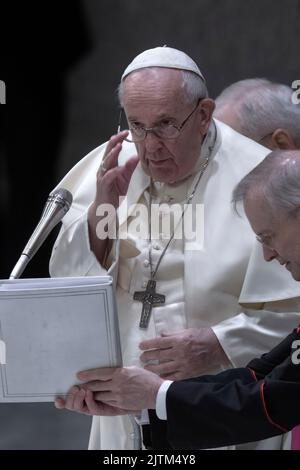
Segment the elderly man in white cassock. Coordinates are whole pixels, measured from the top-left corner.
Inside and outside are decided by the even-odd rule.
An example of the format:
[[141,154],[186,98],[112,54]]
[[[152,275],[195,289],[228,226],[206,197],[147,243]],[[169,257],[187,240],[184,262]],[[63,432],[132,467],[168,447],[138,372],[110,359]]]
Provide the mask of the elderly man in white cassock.
[[[75,166],[59,185],[73,191],[74,203],[64,220],[62,229],[54,247],[50,266],[51,276],[84,276],[109,274],[114,276],[124,365],[141,365],[165,379],[178,380],[242,366],[252,358],[269,350],[299,322],[300,286],[275,264],[264,263],[262,251],[246,221],[235,213],[231,204],[232,191],[239,181],[265,158],[268,150],[212,118],[215,103],[209,99],[205,81],[196,63],[183,52],[165,47],[146,51],[136,57],[123,74],[119,90],[120,102],[127,120],[129,131],[120,131],[106,143],[94,150]],[[133,423],[128,416],[112,417],[94,416],[90,441],[91,449],[133,449]],[[195,213],[204,206],[203,231],[204,239],[196,234],[193,240],[182,230],[183,236],[175,236],[186,221],[184,210],[177,222],[172,221],[170,233],[158,232],[153,237],[153,204],[164,204],[164,210],[158,212],[159,223],[164,226],[164,219],[169,216],[167,208],[175,204],[190,209]],[[284,447],[284,438],[278,436],[269,440],[236,447],[252,449],[279,449]],[[106,217],[101,207],[109,204],[117,209],[118,240],[113,239],[115,220]],[[151,448],[169,448],[162,436],[152,436]],[[155,294],[158,303],[147,309],[142,300]],[[66,405],[70,409],[80,411],[75,395]],[[135,211],[137,203],[141,214],[139,218],[140,230],[136,230]],[[106,238],[100,235],[100,225],[106,229]],[[147,413],[143,413],[141,422],[147,424]]]

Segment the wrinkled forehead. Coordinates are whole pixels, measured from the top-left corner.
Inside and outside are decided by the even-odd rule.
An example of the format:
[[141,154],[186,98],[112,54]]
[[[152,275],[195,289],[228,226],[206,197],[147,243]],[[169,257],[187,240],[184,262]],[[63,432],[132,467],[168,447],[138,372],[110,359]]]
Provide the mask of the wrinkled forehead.
[[187,101],[183,89],[183,84],[182,75],[180,70],[164,69],[145,69],[134,72],[127,77],[123,83],[123,87],[122,100],[125,110],[143,106],[145,111],[150,107],[159,107],[168,110],[175,110],[182,107]]

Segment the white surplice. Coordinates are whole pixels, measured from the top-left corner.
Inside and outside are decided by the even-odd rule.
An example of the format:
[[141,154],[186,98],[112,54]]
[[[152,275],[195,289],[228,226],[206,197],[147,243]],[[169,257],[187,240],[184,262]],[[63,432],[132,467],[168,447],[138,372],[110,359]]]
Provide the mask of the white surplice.
[[[150,276],[148,248],[148,242],[139,238],[133,233],[129,233],[129,240],[115,243],[108,270],[100,265],[90,249],[87,225],[87,209],[95,197],[96,185],[96,176],[106,145],[98,147],[77,164],[58,185],[72,191],[74,199],[72,207],[64,219],[62,228],[54,247],[50,265],[51,276],[85,276],[111,274],[115,281],[121,336],[123,359],[125,365],[139,364],[139,341],[157,336],[163,331],[176,331],[186,328],[211,326],[217,336],[233,367],[245,366],[250,360],[269,350],[291,331],[300,322],[300,286],[277,262],[267,263],[263,260],[262,252],[247,221],[236,214],[231,204],[232,192],[237,183],[266,156],[268,150],[216,120],[217,136],[209,165],[202,178],[192,204],[204,204],[204,249],[196,244],[192,246],[184,240],[174,240],[170,246],[159,269],[157,280],[157,292],[166,295],[166,305],[152,309],[149,327],[146,331],[138,329],[142,304],[133,300],[133,292],[143,290]],[[133,449],[133,429],[128,417],[94,417],[90,441],[90,449]],[[121,233],[136,203],[149,204],[149,179],[138,165],[132,177],[127,197],[120,207],[118,214]],[[183,202],[193,186],[194,174],[178,186],[164,185],[156,189],[155,197],[162,202]],[[282,449],[284,438],[279,436],[259,443],[252,443],[246,448],[257,449]],[[136,153],[134,145],[125,142],[119,160],[121,164]],[[166,243],[163,239],[153,242],[153,260],[155,265]],[[212,126],[202,148],[199,162],[203,161],[208,148],[212,144],[214,131]]]

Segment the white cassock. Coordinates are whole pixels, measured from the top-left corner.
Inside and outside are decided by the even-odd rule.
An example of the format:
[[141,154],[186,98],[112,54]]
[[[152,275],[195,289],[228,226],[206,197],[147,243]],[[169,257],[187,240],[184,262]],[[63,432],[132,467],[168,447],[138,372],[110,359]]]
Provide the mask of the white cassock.
[[[64,219],[62,228],[54,247],[50,267],[51,276],[90,276],[111,274],[115,279],[124,365],[139,364],[140,352],[138,348],[140,341],[158,336],[162,331],[171,332],[193,327],[212,327],[233,367],[243,367],[253,358],[269,350],[290,332],[300,321],[300,286],[277,262],[267,263],[263,260],[262,252],[247,221],[235,213],[231,203],[233,189],[241,179],[264,159],[268,150],[215,120],[217,129],[216,140],[213,124],[202,147],[199,163],[203,160],[208,149],[214,143],[210,163],[203,176],[193,200],[193,205],[204,204],[204,249],[196,244],[192,246],[185,240],[174,240],[163,259],[157,275],[157,292],[166,296],[166,305],[152,309],[149,327],[146,331],[138,329],[142,307],[141,303],[133,301],[133,293],[144,289],[150,277],[148,243],[129,230],[129,239],[115,243],[110,258],[108,270],[100,265],[90,249],[87,225],[87,209],[95,197],[96,185],[96,176],[106,145],[101,146],[90,153],[71,170],[59,185],[73,192],[74,201],[71,209]],[[89,448],[96,449],[133,449],[133,430],[129,417],[94,417]],[[119,221],[121,234],[136,203],[149,204],[149,179],[138,165],[132,177],[127,197],[119,209]],[[154,202],[182,203],[193,187],[196,173],[182,183],[175,185],[159,184],[155,186]],[[237,447],[255,449],[283,449],[284,438],[280,436],[268,440]],[[136,153],[134,145],[125,142],[119,160],[121,164]],[[157,239],[153,244],[153,264],[156,265],[166,241]],[[131,208],[131,213],[127,213],[126,207]]]

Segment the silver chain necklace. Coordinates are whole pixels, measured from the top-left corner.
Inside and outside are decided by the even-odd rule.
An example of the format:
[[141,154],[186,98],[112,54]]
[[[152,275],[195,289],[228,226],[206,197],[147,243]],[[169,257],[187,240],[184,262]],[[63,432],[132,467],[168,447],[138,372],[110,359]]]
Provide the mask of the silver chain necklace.
[[[141,292],[135,292],[133,298],[135,300],[143,303],[141,317],[139,327],[142,329],[147,329],[149,324],[152,308],[161,305],[165,304],[165,296],[161,294],[156,293],[156,276],[161,263],[170,245],[174,238],[177,227],[173,227],[173,232],[159,259],[155,268],[153,267],[152,252],[152,234],[151,232],[152,228],[151,224],[152,206],[152,201],[153,181],[151,178],[150,185],[150,197],[149,202],[150,208],[148,214],[148,220],[149,236],[148,240],[149,244],[149,257],[151,277],[148,282],[146,290]],[[198,188],[202,177],[209,164],[211,154],[216,142],[216,135],[213,143],[209,148],[208,156],[205,159],[201,167],[199,176],[195,185],[191,193],[184,202],[184,208],[177,226],[181,223],[189,204],[191,203]]]
[[[146,290],[141,292],[135,292],[133,298],[138,301],[143,303],[140,325],[139,325],[142,330],[146,330],[149,324],[152,308],[162,305],[166,302],[166,298],[164,295],[156,293],[156,275],[163,259],[174,238],[176,229],[174,226],[172,234],[159,259],[155,268],[153,267],[152,252],[151,215],[153,182],[151,178],[150,189],[150,202],[149,200],[150,207],[148,219],[149,233],[149,258],[151,274],[151,278],[148,282]],[[213,147],[212,145],[208,156],[203,163],[200,172],[200,174],[192,192],[185,201],[185,206],[180,219],[179,223],[181,223],[187,209],[187,207],[192,201],[199,186],[202,177],[205,171],[208,166],[211,153]]]

